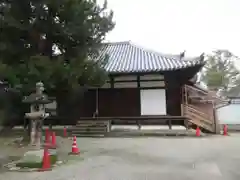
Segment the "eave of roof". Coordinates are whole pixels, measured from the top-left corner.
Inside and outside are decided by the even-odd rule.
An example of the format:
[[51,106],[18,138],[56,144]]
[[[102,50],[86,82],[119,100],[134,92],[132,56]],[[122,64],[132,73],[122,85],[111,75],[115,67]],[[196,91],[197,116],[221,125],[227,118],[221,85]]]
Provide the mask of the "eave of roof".
[[143,48],[135,45],[128,41],[123,42],[109,43],[104,43],[100,50],[98,58],[102,58],[107,54],[109,58],[105,68],[108,73],[141,73],[158,72],[171,71],[178,70],[190,67],[203,66],[204,64],[200,57],[194,58],[190,60],[186,60],[174,57],[149,50]]

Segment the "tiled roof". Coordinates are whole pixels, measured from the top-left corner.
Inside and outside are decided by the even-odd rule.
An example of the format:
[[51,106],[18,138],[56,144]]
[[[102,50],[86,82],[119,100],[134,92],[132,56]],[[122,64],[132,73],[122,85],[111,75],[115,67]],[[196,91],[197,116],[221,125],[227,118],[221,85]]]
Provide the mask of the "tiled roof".
[[153,72],[170,71],[194,66],[203,64],[199,57],[193,60],[181,60],[177,57],[173,57],[152,51],[139,47],[135,45],[130,42],[119,42],[117,43],[105,43],[100,51],[100,58],[104,57],[104,55],[108,55],[109,58],[105,68],[109,73],[123,73],[146,72]]

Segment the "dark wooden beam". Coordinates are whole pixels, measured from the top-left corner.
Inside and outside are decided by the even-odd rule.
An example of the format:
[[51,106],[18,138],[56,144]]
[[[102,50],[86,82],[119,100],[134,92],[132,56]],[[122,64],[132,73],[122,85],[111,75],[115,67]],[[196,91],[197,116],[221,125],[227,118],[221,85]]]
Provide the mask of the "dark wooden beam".
[[[160,80],[160,82],[165,80],[161,79],[157,79],[145,80],[140,80],[140,78],[141,77],[137,76],[139,79],[135,80],[114,80],[114,83],[118,83],[131,82],[159,82]],[[107,83],[111,82],[111,79],[110,81],[106,81]]]
[[[114,88],[114,77],[112,76],[110,76],[110,87],[113,88]],[[107,83],[109,83],[108,80]]]
[[140,76],[138,74],[137,79],[137,87],[140,88]]

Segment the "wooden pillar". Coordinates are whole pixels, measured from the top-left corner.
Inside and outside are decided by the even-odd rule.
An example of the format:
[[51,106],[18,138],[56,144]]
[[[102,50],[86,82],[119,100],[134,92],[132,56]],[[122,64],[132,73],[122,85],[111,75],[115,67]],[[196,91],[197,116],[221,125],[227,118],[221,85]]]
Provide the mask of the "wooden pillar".
[[188,93],[187,95],[188,91],[187,93],[187,87],[188,86],[184,85],[184,94],[185,100],[185,104],[188,105]]
[[181,114],[181,89],[180,85],[181,87],[180,81],[179,83],[175,74],[174,74],[169,73],[165,75],[166,92],[167,110],[167,114],[169,115],[176,116],[180,116]]
[[98,117],[99,113],[99,88],[97,88],[96,91],[96,107],[95,112],[93,116],[94,117]]
[[172,120],[170,118],[168,121],[168,125],[170,130],[172,129]]

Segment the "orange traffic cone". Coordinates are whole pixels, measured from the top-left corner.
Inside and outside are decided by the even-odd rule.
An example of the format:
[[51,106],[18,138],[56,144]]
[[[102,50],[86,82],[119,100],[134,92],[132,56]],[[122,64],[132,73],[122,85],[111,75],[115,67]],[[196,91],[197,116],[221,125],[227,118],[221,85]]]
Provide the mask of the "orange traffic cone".
[[196,136],[199,137],[200,135],[200,129],[201,128],[197,127],[196,132]]
[[227,125],[224,125],[223,128],[223,135],[225,136],[229,135],[228,134],[227,130],[228,131]]
[[50,157],[48,150],[47,146],[46,148],[45,146],[43,160],[42,164],[42,168],[38,170],[42,172],[43,171],[47,171],[51,170],[51,166]]
[[79,155],[80,153],[79,149],[78,149],[76,140],[76,136],[75,135],[73,139],[72,150],[69,154],[70,155]]
[[55,149],[56,147],[56,137],[55,132],[52,132],[52,141],[50,147]]

